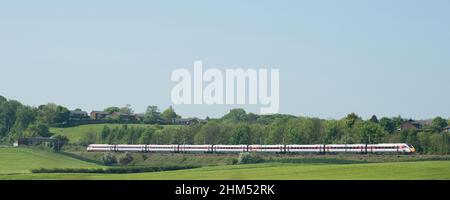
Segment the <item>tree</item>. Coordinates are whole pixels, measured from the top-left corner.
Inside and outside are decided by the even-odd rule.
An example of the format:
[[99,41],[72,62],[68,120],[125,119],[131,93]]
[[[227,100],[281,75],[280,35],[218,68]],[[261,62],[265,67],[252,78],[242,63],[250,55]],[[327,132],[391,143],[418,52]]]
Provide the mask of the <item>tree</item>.
[[115,112],[119,112],[122,110],[118,107],[109,107],[105,109],[104,110],[104,111],[109,113],[110,114],[114,113]]
[[152,139],[152,137],[156,130],[152,127],[147,127],[141,135],[140,139],[139,140],[140,143],[143,144],[150,144]]
[[250,144],[251,140],[251,132],[250,127],[246,124],[239,124],[234,130],[231,136],[230,140],[230,144]]
[[174,120],[178,118],[181,118],[174,110],[172,106],[169,107],[169,108],[162,112],[161,117],[165,122],[166,123],[170,124],[173,123]]
[[106,165],[113,165],[117,163],[117,161],[116,157],[113,153],[107,152],[106,154],[105,152],[102,158],[103,163]]
[[61,106],[57,106],[55,114],[53,121],[54,124],[60,124],[68,121],[70,117],[70,111],[65,107]]
[[389,118],[385,117],[384,117],[380,119],[379,124],[384,130],[390,134],[394,133],[395,131],[396,126],[393,120]]
[[87,146],[94,143],[97,143],[97,134],[91,130],[90,130],[86,132],[80,137],[80,138],[77,143],[84,146]]
[[414,146],[420,146],[419,143],[417,132],[418,131],[412,130],[410,131],[408,131],[408,136],[406,142],[406,143],[411,144]]
[[48,125],[49,125],[53,124],[56,112],[57,107],[59,107],[55,104],[53,103],[49,103],[45,105],[40,105],[38,108],[38,120],[40,123],[44,123]]
[[430,133],[424,132],[419,132],[417,135],[418,140],[419,144],[418,146],[415,146],[416,149],[421,152],[426,153],[430,151]]
[[123,154],[117,159],[119,164],[123,165],[127,165],[131,163],[134,159],[130,153],[127,152]]
[[340,122],[338,121],[328,121],[325,125],[325,137],[324,141],[329,144],[332,143],[336,143],[339,141],[343,134],[343,127],[342,127]]
[[30,137],[49,137],[53,135],[49,130],[48,126],[44,124],[40,123],[36,124],[33,124],[28,127],[25,132],[25,136]]
[[133,108],[132,110],[131,105],[128,104],[124,107],[120,108],[119,112],[130,115],[134,113]]
[[0,104],[5,102],[8,100],[6,98],[0,95]]
[[345,122],[347,127],[350,128],[352,128],[355,124],[356,122],[361,120],[361,118],[357,115],[355,113],[351,113],[347,115],[344,119]]
[[395,125],[396,130],[399,130],[403,124],[405,120],[400,116],[396,116],[398,117],[394,117],[392,118],[393,122]]
[[266,139],[266,143],[271,144],[286,144],[287,136],[287,131],[285,131],[286,125],[288,121],[288,119],[282,118],[276,118],[273,123],[269,126],[269,134],[267,138]]
[[109,127],[105,125],[102,130],[100,136],[101,142],[105,143],[109,143],[108,140],[108,139],[111,134],[111,129]]
[[49,104],[39,106],[38,109],[38,121],[45,124],[50,125],[60,124],[68,121],[70,116],[70,111],[66,108],[62,106],[59,106],[53,103],[47,103]]
[[441,132],[442,132],[444,128],[448,126],[447,120],[446,120],[441,117],[437,117],[433,119],[431,124],[431,128],[435,131],[440,133]]
[[444,143],[445,144],[443,139],[443,135],[439,134],[432,134],[430,137],[430,144],[431,152],[434,153],[445,153],[446,148],[444,147]]
[[[221,128],[221,124],[220,124],[216,121],[210,121],[202,127],[198,133],[198,134],[195,135],[194,140],[196,144],[218,144],[219,138],[222,132]],[[228,143],[228,140],[225,142]]]
[[370,120],[371,122],[375,123],[379,123],[379,121],[376,115],[373,115]]
[[144,123],[149,124],[155,124],[160,122],[161,120],[161,118],[159,110],[157,106],[148,106],[146,111],[144,115],[144,120],[143,118]]
[[26,106],[21,106],[23,107],[19,107],[16,112],[16,119],[14,125],[12,129],[16,136],[20,137],[24,131],[28,128],[29,125],[34,123],[36,120],[36,114],[33,108]]
[[251,123],[253,123],[257,121],[258,117],[259,116],[253,113],[248,113],[246,117],[248,122]]
[[4,100],[0,105],[0,137],[5,136],[10,132],[12,128],[15,123],[17,110],[21,107],[22,107],[22,104],[17,101],[11,100],[8,101]]
[[222,117],[222,120],[233,123],[243,122],[247,122],[248,118],[247,117],[246,111],[243,109],[231,109],[229,113]]
[[64,145],[68,143],[69,141],[69,140],[66,136],[62,135],[58,135],[51,137],[56,140],[55,141],[53,144],[53,149],[56,151],[60,151]]
[[385,136],[385,133],[383,129],[378,124],[371,122],[365,122],[362,128],[362,135],[361,142],[368,144],[372,144],[381,143],[383,140]]

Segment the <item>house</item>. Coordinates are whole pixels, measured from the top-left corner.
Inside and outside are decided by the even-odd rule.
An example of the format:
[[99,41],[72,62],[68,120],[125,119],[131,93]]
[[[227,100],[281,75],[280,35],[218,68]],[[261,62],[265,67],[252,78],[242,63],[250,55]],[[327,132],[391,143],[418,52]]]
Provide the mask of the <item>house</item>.
[[74,121],[84,120],[89,118],[88,113],[84,111],[78,110],[72,110],[74,111],[70,111],[70,115],[69,120]]
[[135,114],[134,117],[135,120],[141,122],[144,120],[144,114]]
[[410,129],[417,130],[422,129],[431,125],[432,124],[432,120],[431,119],[425,120],[414,120],[410,119],[406,121],[402,124],[402,125],[400,130],[412,130]]
[[189,118],[185,119],[174,119],[172,122],[172,124],[177,125],[187,125],[201,123],[207,123],[207,120],[194,118]]
[[406,121],[401,125],[401,130],[417,130],[422,128],[422,124],[414,120],[411,119]]
[[19,138],[15,143],[17,143],[17,146],[26,145],[35,145],[43,143],[51,143],[56,141],[56,139],[49,137],[36,136],[36,137]]
[[105,120],[109,115],[110,117],[110,113],[102,111],[92,111],[90,114],[90,118],[93,120]]
[[118,112],[114,112],[110,115],[114,118],[117,119],[124,121],[134,121],[135,119],[134,115],[132,115],[125,113]]
[[192,121],[195,119],[173,119],[172,122],[172,124],[177,125],[188,125],[194,122]]
[[444,132],[445,132],[449,133],[450,131],[450,126],[448,126],[444,128]]

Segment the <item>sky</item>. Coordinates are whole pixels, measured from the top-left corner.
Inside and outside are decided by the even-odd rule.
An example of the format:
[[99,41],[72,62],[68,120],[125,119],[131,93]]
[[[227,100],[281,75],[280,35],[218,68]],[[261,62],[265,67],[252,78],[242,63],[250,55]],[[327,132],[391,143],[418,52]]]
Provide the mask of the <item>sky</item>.
[[[148,105],[158,105],[162,110],[171,105],[171,90],[177,83],[170,80],[171,72],[178,68],[193,69],[194,60],[203,60],[203,67],[223,69],[230,68],[275,68],[280,70],[280,113],[304,116],[339,119],[352,111],[367,119],[374,114],[378,116],[401,116],[406,118],[425,119],[437,116],[450,118],[450,11],[450,1],[446,0],[367,0],[263,1],[257,0],[197,1],[86,1],[27,1],[0,1],[0,95],[34,106],[52,102],[63,105],[71,109],[80,108],[87,111],[103,109],[110,106],[124,106],[129,103],[137,113],[144,112]],[[187,117],[219,117],[236,107],[244,107],[247,111],[258,113],[260,106],[246,105],[174,105],[175,110],[181,115]]]

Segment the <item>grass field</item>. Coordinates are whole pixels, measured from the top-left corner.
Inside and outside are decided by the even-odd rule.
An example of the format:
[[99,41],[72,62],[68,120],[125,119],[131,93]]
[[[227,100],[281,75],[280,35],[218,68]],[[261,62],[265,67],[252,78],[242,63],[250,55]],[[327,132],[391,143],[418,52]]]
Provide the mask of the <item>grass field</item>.
[[[372,163],[352,163],[342,164],[320,163],[272,163],[241,165],[210,166],[201,168],[175,171],[123,174],[67,173],[52,173],[34,174],[29,171],[33,169],[44,168],[50,169],[55,168],[104,168],[105,166],[83,161],[61,154],[42,150],[23,148],[0,148],[0,179],[68,179],[73,180],[77,179],[98,180],[98,179],[115,180],[194,180],[198,179],[205,180],[288,180],[391,180],[432,180],[439,179],[450,180],[450,160],[431,161],[390,162]],[[167,159],[179,159],[180,157],[188,159],[195,156],[183,155],[176,155],[166,154]],[[210,158],[202,156],[196,159],[210,159]],[[212,154],[211,157],[217,157]]]
[[20,148],[0,148],[0,176],[4,174],[23,173],[30,173],[30,169],[45,168],[82,168],[103,167],[92,163],[83,161],[73,158],[59,154],[47,151],[34,149]]
[[[76,143],[82,136],[83,135],[90,132],[95,133],[99,133],[103,130],[104,126],[108,126],[109,128],[120,127],[124,125],[120,124],[90,124],[88,125],[83,125],[65,128],[50,128],[50,132],[54,133],[54,134],[67,136],[69,139],[69,143]],[[156,125],[140,124],[128,124],[129,127],[145,127],[154,126]],[[175,128],[180,126],[174,125],[165,125],[164,128]]]
[[28,174],[0,175],[0,179],[81,179],[96,180],[100,179],[129,180],[199,180],[292,180],[389,180],[418,180],[422,179],[429,180],[450,180],[450,161],[422,161],[420,162],[378,163],[364,164],[342,164],[338,165],[328,164],[287,164],[277,163],[261,164],[243,165],[208,167],[195,169],[165,172],[142,173],[130,174]]

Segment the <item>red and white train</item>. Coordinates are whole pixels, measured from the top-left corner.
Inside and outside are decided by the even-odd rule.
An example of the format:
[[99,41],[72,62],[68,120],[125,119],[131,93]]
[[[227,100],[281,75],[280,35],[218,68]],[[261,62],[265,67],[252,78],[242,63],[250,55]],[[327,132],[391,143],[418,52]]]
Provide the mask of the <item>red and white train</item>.
[[188,145],[184,144],[158,145],[152,144],[148,145],[140,144],[136,145],[116,144],[92,144],[87,147],[87,151],[92,152],[145,152],[157,152],[180,153],[189,153],[193,152],[208,153],[228,153],[251,152],[289,153],[396,153],[400,154],[409,153],[415,153],[415,149],[412,145],[403,143],[388,143],[384,144],[327,144],[305,145],[227,145]]

